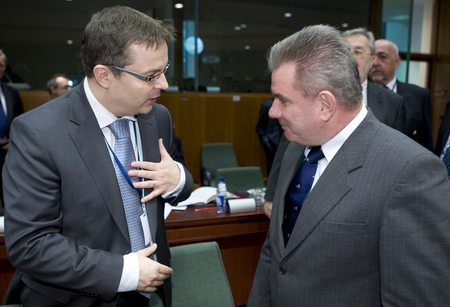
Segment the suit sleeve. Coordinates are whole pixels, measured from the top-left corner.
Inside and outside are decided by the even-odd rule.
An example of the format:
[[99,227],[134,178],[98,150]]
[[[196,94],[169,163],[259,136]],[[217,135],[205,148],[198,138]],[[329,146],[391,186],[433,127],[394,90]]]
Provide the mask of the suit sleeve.
[[[450,209],[449,204],[450,184],[441,161],[435,157],[428,155],[420,155],[402,168],[385,205],[380,229],[379,255],[381,286],[381,297],[383,306],[446,306],[450,301],[450,280],[449,276],[450,260]],[[422,170],[425,165],[428,169],[427,176],[424,176]]]
[[253,281],[252,287],[247,304],[248,307],[258,307],[271,306],[270,277],[271,263],[269,231],[267,236],[262,248],[256,272]]

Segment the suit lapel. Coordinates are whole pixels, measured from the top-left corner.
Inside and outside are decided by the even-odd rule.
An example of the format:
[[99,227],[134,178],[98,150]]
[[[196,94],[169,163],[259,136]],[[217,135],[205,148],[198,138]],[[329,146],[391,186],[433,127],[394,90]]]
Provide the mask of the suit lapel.
[[80,155],[91,175],[103,199],[115,222],[118,226],[124,237],[129,241],[129,235],[121,195],[114,168],[111,162],[111,158],[107,148],[96,118],[84,93],[84,87],[81,85],[73,89],[71,94],[78,96],[74,98],[71,105],[70,120],[72,123],[69,133]]
[[[277,211],[272,213],[272,219],[275,224],[275,229],[282,229],[284,219],[285,203],[285,196],[293,177],[297,171],[305,157],[304,154],[305,147],[294,142],[290,142],[285,152],[280,169],[280,176],[277,185],[274,199],[276,204],[272,209]],[[276,231],[277,236],[275,240],[278,245],[278,249],[282,252],[285,248],[284,244],[283,231]]]
[[384,116],[381,106],[382,102],[379,97],[381,94],[381,88],[377,88],[377,85],[372,84],[369,80],[368,82],[367,87],[367,105],[372,111],[376,116],[378,118],[382,118],[382,116]]
[[[286,256],[297,248],[329,213],[342,199],[352,188],[349,178],[350,173],[362,167],[365,158],[370,145],[379,126],[379,123],[370,111],[364,120],[346,141],[334,157],[325,170],[304,203],[295,226],[293,230],[293,234],[282,254]],[[283,188],[290,183],[290,181],[284,183]]]
[[[158,128],[157,124],[156,119],[151,112],[148,114],[144,114],[138,115],[138,120],[139,128],[141,136],[141,140],[143,153],[143,160],[151,162],[160,162],[161,158],[160,157],[158,142]],[[157,198],[155,198],[146,203],[147,217],[149,221],[151,233],[155,243],[156,239],[157,223],[158,210],[161,210],[160,206],[157,205]],[[149,194],[153,189],[145,189],[145,195]]]

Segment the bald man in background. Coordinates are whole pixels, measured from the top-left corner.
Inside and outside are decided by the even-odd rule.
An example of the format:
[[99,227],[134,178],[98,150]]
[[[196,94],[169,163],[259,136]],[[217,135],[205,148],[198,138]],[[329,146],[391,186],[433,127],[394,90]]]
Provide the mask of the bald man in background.
[[406,117],[406,134],[414,140],[431,151],[434,150],[432,137],[430,116],[431,110],[431,104],[430,93],[428,89],[420,87],[416,85],[400,82],[396,77],[395,72],[400,65],[401,59],[398,52],[398,48],[396,44],[386,39],[380,39],[375,41],[375,55],[370,73],[370,77],[373,82],[386,87],[403,97],[405,105]]
[[72,88],[70,81],[64,74],[58,73],[53,75],[51,79],[47,82],[47,89],[50,95],[50,99],[54,99],[67,92],[68,91]]

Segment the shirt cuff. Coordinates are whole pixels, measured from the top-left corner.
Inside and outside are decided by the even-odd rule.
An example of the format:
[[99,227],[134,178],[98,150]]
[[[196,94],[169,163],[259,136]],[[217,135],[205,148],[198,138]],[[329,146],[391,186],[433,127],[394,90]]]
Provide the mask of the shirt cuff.
[[186,180],[185,170],[183,165],[180,163],[176,161],[174,161],[177,165],[180,171],[180,180],[178,184],[175,189],[162,195],[163,198],[166,199],[170,197],[175,197],[179,195],[179,194],[182,190],[185,184]]
[[123,261],[123,267],[122,274],[118,289],[118,292],[122,292],[135,291],[137,288],[139,281],[139,261],[136,253],[131,253],[123,256],[124,263]]

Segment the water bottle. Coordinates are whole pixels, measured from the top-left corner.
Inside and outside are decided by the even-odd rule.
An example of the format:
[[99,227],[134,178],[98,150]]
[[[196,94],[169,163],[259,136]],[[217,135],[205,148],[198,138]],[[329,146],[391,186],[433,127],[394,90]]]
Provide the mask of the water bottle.
[[226,203],[227,189],[226,184],[224,180],[224,177],[219,177],[219,181],[217,185],[216,198],[216,205],[217,213],[225,213],[226,211]]

